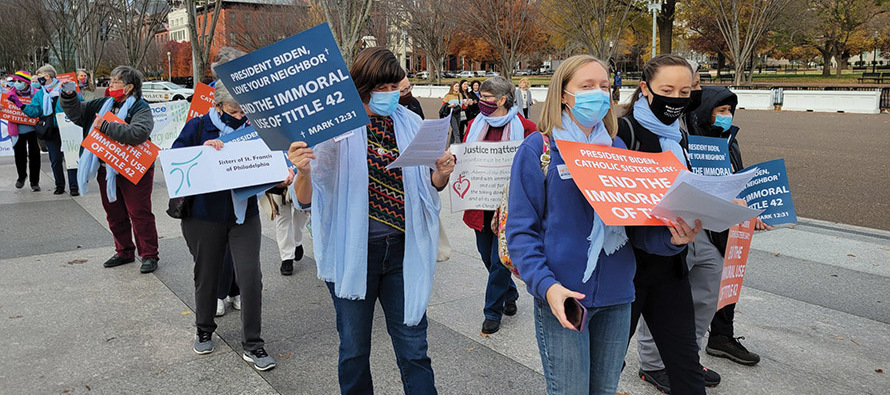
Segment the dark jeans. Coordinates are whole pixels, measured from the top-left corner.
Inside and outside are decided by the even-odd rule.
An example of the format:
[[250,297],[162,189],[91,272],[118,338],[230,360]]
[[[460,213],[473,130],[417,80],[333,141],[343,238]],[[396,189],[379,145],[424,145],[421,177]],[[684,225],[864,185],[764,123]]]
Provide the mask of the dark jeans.
[[489,226],[494,213],[486,211],[483,217],[483,231],[475,231],[478,250],[485,266],[489,273],[485,297],[484,314],[485,318],[496,321],[500,321],[503,315],[505,303],[517,300],[519,296],[516,286],[511,277],[511,272],[500,261],[498,250],[498,239]]
[[733,337],[734,333],[733,327],[735,303],[725,306],[716,312],[710,326],[710,335],[723,335]]
[[19,135],[18,140],[13,147],[17,172],[17,181],[24,181],[28,176],[28,172],[30,169],[30,176],[29,180],[31,185],[38,185],[40,176],[40,149],[38,145],[36,133],[32,131],[28,133]]
[[[109,202],[106,192],[106,170],[104,166],[100,166],[98,173],[99,190],[109,226],[114,238],[116,254],[125,259],[133,258],[138,246],[138,253],[143,259],[158,258],[158,236],[151,204],[154,168],[149,168],[138,184],[134,184],[119,174],[116,179],[117,193],[117,199],[114,203]],[[135,245],[130,232],[135,235]]]
[[461,128],[460,115],[460,111],[453,111],[451,121],[451,144],[459,144],[463,142],[464,134],[462,126]]
[[369,241],[366,296],[364,300],[349,300],[336,297],[334,283],[327,283],[336,310],[336,323],[340,341],[339,350],[338,373],[341,394],[374,394],[370,365],[371,336],[375,305],[378,298],[383,309],[388,332],[391,338],[402,380],[405,394],[436,394],[433,372],[428,354],[427,331],[428,324],[426,314],[416,326],[404,325],[404,282],[403,278],[404,234]]
[[265,346],[261,337],[262,315],[262,275],[260,265],[261,224],[258,215],[247,217],[242,225],[197,220],[189,218],[183,219],[181,223],[182,232],[194,260],[195,303],[196,307],[196,326],[199,331],[211,333],[216,330],[215,316],[220,273],[227,245],[231,247],[235,275],[239,280],[242,292],[242,346],[245,351],[252,351]]
[[240,290],[235,279],[234,270],[234,265],[230,249],[228,245],[226,245],[226,252],[220,272],[218,290],[217,295],[218,299],[226,299],[224,298],[240,295]]
[[527,119],[529,119],[530,107],[524,107],[526,108],[522,108],[522,112],[524,117]]
[[[48,150],[52,169],[55,181],[55,188],[64,190],[65,186],[65,161],[64,154],[61,150],[61,140],[44,140]],[[75,169],[67,170],[70,191],[71,190],[78,190],[77,177],[77,170]],[[125,178],[122,177],[119,179],[128,182]]]
[[655,284],[646,286],[635,284],[636,299],[632,304],[631,326],[630,335],[635,334],[640,315],[644,317],[665,365],[671,386],[671,392],[675,394],[705,394],[704,378],[699,359],[699,349],[696,340],[694,308],[688,276],[668,276]]

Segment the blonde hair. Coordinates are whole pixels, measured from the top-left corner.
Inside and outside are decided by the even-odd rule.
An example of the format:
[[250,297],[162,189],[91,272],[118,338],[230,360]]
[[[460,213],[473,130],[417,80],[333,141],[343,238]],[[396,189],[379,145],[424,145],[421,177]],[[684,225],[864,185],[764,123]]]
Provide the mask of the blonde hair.
[[[595,57],[588,55],[577,55],[569,58],[562,62],[553,75],[551,79],[543,109],[540,122],[538,124],[540,132],[546,136],[551,136],[553,128],[562,128],[562,112],[571,110],[562,102],[562,95],[566,85],[572,78],[579,69],[592,62],[596,62],[602,66],[604,70],[608,70],[605,64]],[[613,139],[617,134],[617,120],[615,116],[615,103],[610,101],[610,108],[603,120],[604,125]]]
[[528,78],[526,77],[524,77],[520,79],[519,84],[525,83],[526,85],[526,89],[530,88],[530,82]]

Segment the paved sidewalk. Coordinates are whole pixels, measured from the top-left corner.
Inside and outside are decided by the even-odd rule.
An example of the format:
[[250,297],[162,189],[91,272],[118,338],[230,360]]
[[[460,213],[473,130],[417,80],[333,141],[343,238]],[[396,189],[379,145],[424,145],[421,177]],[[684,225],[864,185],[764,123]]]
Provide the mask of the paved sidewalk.
[[[259,374],[240,359],[240,321],[236,311],[218,319],[218,350],[200,357],[191,350],[194,331],[192,264],[177,222],[164,215],[167,199],[159,170],[153,198],[160,236],[161,268],[153,274],[139,275],[137,263],[106,270],[100,264],[114,252],[95,184],[85,197],[52,196],[51,175],[44,170],[40,181],[45,191],[15,190],[13,158],[0,158],[0,334],[0,393],[19,394],[76,393],[245,393],[336,394],[337,339],[332,305],[327,290],[315,276],[310,239],[306,237],[307,255],[292,277],[280,277],[272,224],[265,220],[262,253],[264,280],[264,338],[279,367]],[[709,394],[885,394],[890,385],[890,365],[890,232],[803,219],[796,227],[756,235],[738,310],[736,334],[748,337],[743,343],[764,358],[757,367],[745,367],[705,355],[702,362],[723,375],[723,383]],[[479,334],[486,273],[476,251],[473,234],[444,203],[443,219],[454,249],[451,260],[438,265],[430,308],[430,353],[441,394],[542,394],[545,389],[532,323],[531,296],[521,291],[518,315],[505,318],[501,331],[485,339]],[[379,310],[374,331],[372,365],[377,393],[401,393],[401,382]],[[638,359],[633,341],[619,390],[633,394],[657,394],[637,377]]]

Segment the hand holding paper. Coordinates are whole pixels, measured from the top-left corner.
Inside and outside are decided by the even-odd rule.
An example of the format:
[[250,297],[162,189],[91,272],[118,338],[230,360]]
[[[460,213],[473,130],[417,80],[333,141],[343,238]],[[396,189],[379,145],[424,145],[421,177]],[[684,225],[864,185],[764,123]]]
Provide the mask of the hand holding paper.
[[405,149],[404,151],[400,152],[398,158],[386,167],[387,170],[404,167],[413,166],[426,166],[435,170],[438,161],[445,151],[450,123],[451,116],[445,118],[437,119],[424,120],[420,128],[414,138]]

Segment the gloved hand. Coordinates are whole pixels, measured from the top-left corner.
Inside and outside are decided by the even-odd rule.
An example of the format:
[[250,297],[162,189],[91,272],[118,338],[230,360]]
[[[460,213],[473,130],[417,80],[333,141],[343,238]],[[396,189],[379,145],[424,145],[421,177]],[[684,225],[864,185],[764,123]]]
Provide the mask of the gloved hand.
[[18,97],[17,95],[11,94],[8,96],[8,100],[12,103],[17,107],[21,109],[25,106]]

